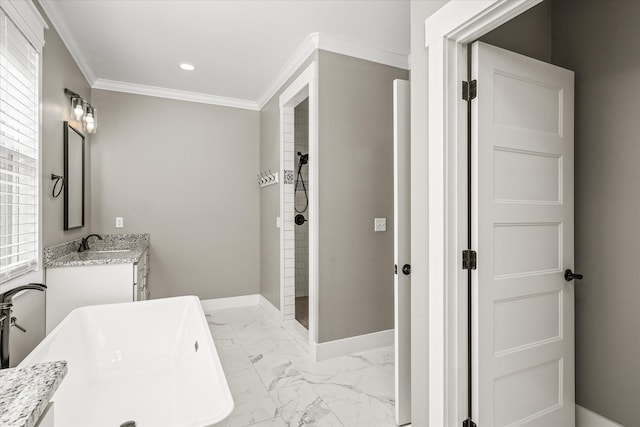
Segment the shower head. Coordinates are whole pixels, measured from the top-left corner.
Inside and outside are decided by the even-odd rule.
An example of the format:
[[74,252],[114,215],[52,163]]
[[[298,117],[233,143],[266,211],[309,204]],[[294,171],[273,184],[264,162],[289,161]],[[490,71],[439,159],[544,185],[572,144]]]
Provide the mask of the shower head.
[[308,154],[302,154],[301,152],[297,152],[297,155],[300,156],[299,163],[299,164],[304,165],[306,165],[308,162]]

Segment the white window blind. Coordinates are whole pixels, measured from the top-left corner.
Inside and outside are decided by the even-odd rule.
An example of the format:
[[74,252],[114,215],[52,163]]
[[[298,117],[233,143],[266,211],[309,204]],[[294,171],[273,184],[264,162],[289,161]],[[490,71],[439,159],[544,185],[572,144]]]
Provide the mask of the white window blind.
[[4,12],[0,8],[0,284],[37,268],[39,244],[39,143],[39,54]]

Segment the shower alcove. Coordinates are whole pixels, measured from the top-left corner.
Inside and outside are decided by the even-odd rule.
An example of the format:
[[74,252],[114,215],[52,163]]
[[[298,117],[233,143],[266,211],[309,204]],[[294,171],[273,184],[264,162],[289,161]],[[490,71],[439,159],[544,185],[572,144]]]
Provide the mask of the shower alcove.
[[308,350],[311,360],[315,359],[318,337],[317,316],[318,272],[318,231],[317,214],[318,210],[317,177],[318,172],[317,119],[317,64],[313,61],[289,86],[280,96],[281,169],[283,178],[280,185],[281,202],[280,207],[280,310],[283,320],[300,339],[295,339]]

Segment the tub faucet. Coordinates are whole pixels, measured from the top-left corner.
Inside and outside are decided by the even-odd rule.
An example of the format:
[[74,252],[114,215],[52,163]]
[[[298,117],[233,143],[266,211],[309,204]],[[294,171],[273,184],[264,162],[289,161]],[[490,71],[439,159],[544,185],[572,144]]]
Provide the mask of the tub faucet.
[[0,321],[1,325],[0,336],[0,369],[9,368],[9,336],[11,326],[15,323],[15,319],[11,317],[11,312],[13,304],[12,299],[17,293],[27,290],[36,290],[43,291],[47,288],[43,284],[31,283],[30,284],[16,287],[0,295]]
[[86,237],[82,239],[78,252],[82,252],[86,251],[90,249],[88,242],[90,238],[95,236],[96,237],[100,240],[104,240],[103,239],[100,235],[96,234],[91,234]]

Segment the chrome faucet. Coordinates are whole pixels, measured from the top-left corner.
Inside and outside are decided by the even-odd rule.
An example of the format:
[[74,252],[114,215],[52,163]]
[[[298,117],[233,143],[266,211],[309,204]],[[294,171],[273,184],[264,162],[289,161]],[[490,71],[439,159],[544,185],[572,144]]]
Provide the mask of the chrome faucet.
[[88,242],[90,238],[95,236],[96,237],[100,240],[104,240],[103,239],[100,235],[96,234],[91,234],[84,238],[83,238],[81,242],[79,247],[78,252],[82,252],[87,251],[90,249]]
[[0,340],[0,369],[8,368],[10,363],[9,356],[9,339],[10,329],[12,325],[15,325],[25,332],[27,331],[15,323],[15,318],[10,317],[13,304],[12,299],[16,294],[26,290],[36,290],[43,291],[47,288],[44,284],[31,283],[27,285],[19,286],[0,295],[0,321],[1,325]]

